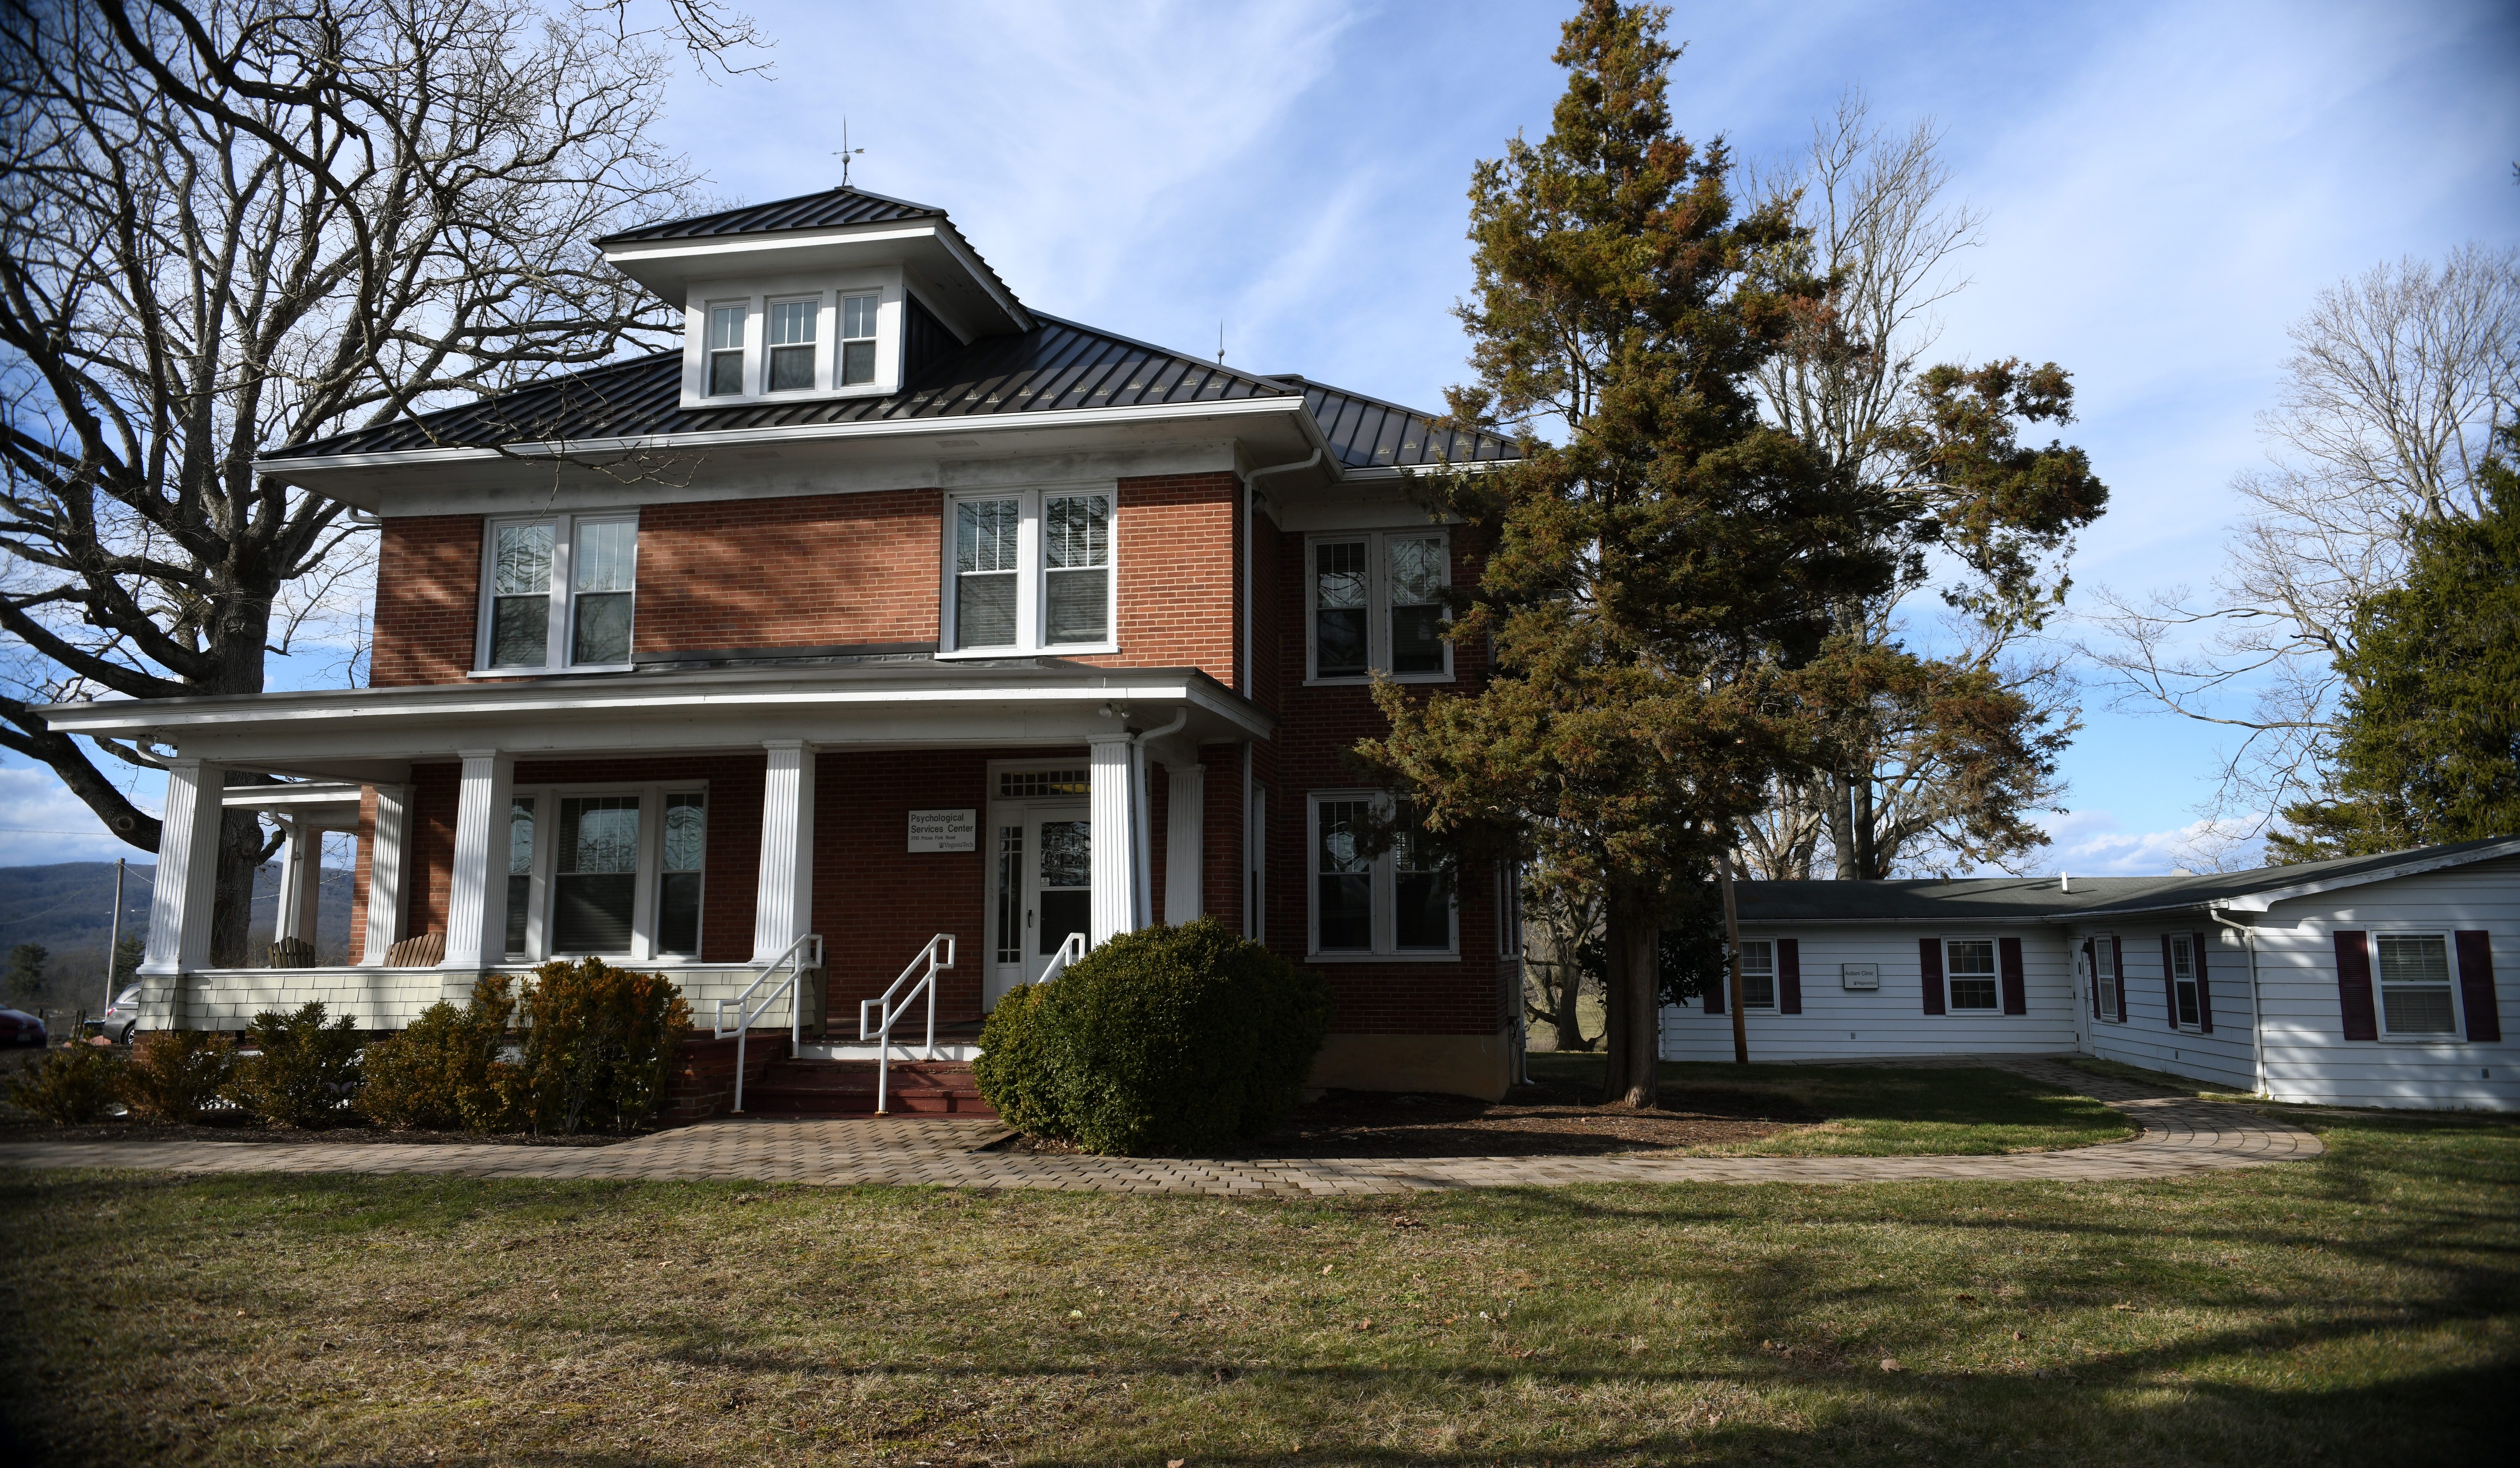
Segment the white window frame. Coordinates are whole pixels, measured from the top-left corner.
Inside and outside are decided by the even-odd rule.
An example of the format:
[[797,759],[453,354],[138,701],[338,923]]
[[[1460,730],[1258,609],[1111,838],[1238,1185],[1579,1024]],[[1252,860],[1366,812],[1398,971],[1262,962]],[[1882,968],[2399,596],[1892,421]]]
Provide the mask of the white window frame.
[[[708,300],[704,302],[701,328],[699,387],[701,399],[712,402],[736,402],[755,395],[753,383],[765,380],[756,354],[763,332],[754,330],[753,321],[763,313],[756,311],[751,296]],[[711,392],[714,363],[721,350],[714,346],[714,329],[719,311],[732,308],[743,312],[743,341],[734,351],[740,359],[738,390],[732,393]]]
[[[2366,935],[2378,1039],[2385,1043],[2408,1045],[2465,1044],[2467,1030],[2455,934],[2448,931],[2428,930],[2381,931],[2373,928]],[[2453,1029],[2448,1032],[2395,1032],[2390,1027],[2386,990],[2389,986],[2382,964],[2380,944],[2383,939],[2433,939],[2443,944]]]
[[[1446,588],[1451,587],[1452,559],[1449,526],[1420,526],[1368,531],[1312,532],[1307,535],[1301,574],[1304,591],[1303,631],[1306,661],[1305,685],[1359,686],[1369,684],[1377,671],[1387,671],[1390,661],[1390,601],[1388,541],[1392,539],[1436,539],[1441,545]],[[1369,586],[1367,601],[1367,673],[1324,675],[1319,672],[1317,560],[1320,546],[1353,544],[1361,541],[1368,545]],[[1449,640],[1441,642],[1441,670],[1388,674],[1399,683],[1444,683],[1454,679],[1454,647]],[[1442,618],[1449,625],[1449,608]]]
[[[2002,1013],[2002,952],[2000,940],[1994,936],[1963,933],[1942,938],[1942,977],[1945,1015],[1997,1016]],[[1952,946],[1957,943],[1983,943],[1987,945],[1993,966],[1988,975],[1995,985],[1993,1002],[1989,1005],[1963,1008],[1955,1002],[1953,986],[1955,971],[1952,959]]]
[[[2204,957],[2193,934],[2173,933],[2168,935],[2171,957],[2171,971],[2167,976],[2172,1013],[2167,1017],[2174,1028],[2184,1034],[2201,1035],[2205,1033],[2201,1022],[2204,1014],[2205,991],[2200,984],[2199,972]],[[2189,1022],[2179,1015],[2180,990],[2182,985],[2189,991],[2198,1014],[2198,1022]],[[2182,981],[2178,972],[2178,957],[2182,949],[2186,952],[2188,967],[2186,976]]]
[[[765,297],[760,314],[762,337],[758,367],[759,396],[785,398],[825,391],[836,379],[835,356],[836,344],[827,339],[833,334],[827,330],[837,319],[827,292],[780,292]],[[814,365],[806,387],[775,389],[771,386],[771,366],[776,345],[769,340],[774,308],[793,304],[809,305],[813,314],[815,334],[811,354]]]
[[[2093,970],[2091,980],[2099,998],[2097,1020],[2114,1025],[2132,1023],[2133,1007],[2129,1004],[2127,1019],[2120,1018],[2116,997],[2116,969],[2122,958],[2117,947],[2121,939],[2115,934],[2092,933],[2085,936],[2093,948]],[[1948,955],[1946,955],[1946,975],[1948,979]],[[2104,956],[2109,961],[2100,962]]]
[[[945,498],[942,527],[938,660],[968,660],[1054,653],[1061,655],[1111,654],[1121,651],[1117,636],[1121,562],[1121,512],[1115,479],[1016,489],[956,491]],[[1046,549],[1043,519],[1047,500],[1100,495],[1109,501],[1111,549],[1106,569],[1105,638],[1100,642],[1053,644],[1042,640],[1048,617]],[[1011,644],[956,650],[958,507],[966,502],[1018,501],[1015,641]]]
[[1388,817],[1394,800],[1387,790],[1317,790],[1307,793],[1303,869],[1305,882],[1307,961],[1325,962],[1460,961],[1461,885],[1457,877],[1447,904],[1447,944],[1442,948],[1399,948],[1397,941],[1397,846],[1371,858],[1370,888],[1372,907],[1371,949],[1323,951],[1320,939],[1321,919],[1318,859],[1321,839],[1321,808],[1325,803],[1363,802],[1373,805],[1378,814]]
[[[1778,1007],[1778,978],[1776,957],[1775,939],[1742,939],[1739,945],[1743,977],[1742,993],[1742,1007],[1745,1012],[1777,1012]],[[1753,1002],[1750,999],[1749,979],[1753,971],[1752,957],[1754,949],[1760,953],[1768,982],[1768,1001],[1764,1003]]]
[[[877,289],[849,289],[838,291],[831,312],[832,324],[831,365],[828,380],[832,388],[854,388],[862,390],[872,387],[881,380],[883,363],[881,327],[883,292]],[[845,383],[845,346],[854,340],[874,343],[874,364],[871,377],[865,383]],[[847,302],[861,298],[874,300],[877,325],[873,334],[861,336],[845,335]]]
[[[644,782],[602,782],[517,786],[513,798],[535,802],[535,828],[523,956],[506,961],[530,964],[580,954],[556,954],[551,947],[552,907],[556,892],[560,802],[566,797],[638,794],[640,827],[629,952],[594,955],[605,958],[638,961],[674,960],[687,963],[701,962],[699,952],[670,953],[658,947],[665,803],[668,795],[698,794],[703,798],[704,821],[715,821],[715,804],[708,779],[698,778]],[[705,948],[708,886],[704,836],[698,945]]]
[[[472,678],[500,678],[623,672],[633,668],[633,661],[582,665],[569,661],[576,597],[573,562],[577,528],[585,524],[629,523],[633,532],[631,644],[635,647],[638,599],[637,542],[640,513],[634,510],[487,517],[484,522],[476,602],[476,642]],[[544,662],[538,666],[492,667],[490,659],[496,596],[496,547],[499,528],[549,523],[554,529],[552,579]]]

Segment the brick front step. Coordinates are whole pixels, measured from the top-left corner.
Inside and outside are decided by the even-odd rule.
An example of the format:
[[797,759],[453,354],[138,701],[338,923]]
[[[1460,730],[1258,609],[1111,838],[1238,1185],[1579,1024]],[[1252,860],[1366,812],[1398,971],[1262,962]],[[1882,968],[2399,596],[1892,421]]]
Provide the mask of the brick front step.
[[[878,1070],[874,1062],[784,1059],[768,1067],[759,1080],[747,1083],[744,1097],[745,1111],[756,1114],[800,1115],[864,1115],[875,1111]],[[887,1089],[888,1113],[995,1116],[994,1110],[980,1097],[968,1065],[942,1062],[894,1062]]]

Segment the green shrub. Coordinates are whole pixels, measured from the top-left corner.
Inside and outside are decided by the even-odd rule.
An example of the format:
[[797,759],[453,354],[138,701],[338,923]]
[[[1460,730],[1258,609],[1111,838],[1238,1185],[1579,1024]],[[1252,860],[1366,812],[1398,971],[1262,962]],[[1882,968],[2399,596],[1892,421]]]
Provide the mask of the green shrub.
[[[1031,1025],[1038,1035],[1028,1054],[1017,1019],[1015,1051],[1003,1059],[999,1090],[1095,1151],[1121,1154],[1202,1149],[1269,1133],[1291,1112],[1328,1030],[1330,1005],[1327,981],[1206,918],[1190,924],[1145,929],[1110,940],[1043,989]],[[1046,1091],[1056,1104],[1034,1100]]]
[[347,1015],[329,1026],[325,1023],[326,1005],[312,1001],[292,1014],[276,1011],[259,1012],[248,1026],[249,1045],[261,1053],[241,1058],[228,1095],[256,1117],[275,1126],[321,1128],[340,1120],[339,1103],[350,1096],[358,1084],[361,1040]]
[[1051,1077],[1042,1026],[1044,1002],[1053,985],[1019,985],[1002,998],[986,1019],[980,1041],[981,1051],[971,1065],[977,1090],[1007,1125],[1031,1135],[1064,1137],[1069,1134]]
[[61,1125],[82,1124],[97,1120],[118,1093],[123,1062],[110,1047],[75,1043],[52,1049],[35,1062],[24,1065],[7,1089],[12,1103],[45,1120]]
[[628,1131],[649,1119],[662,1102],[678,1040],[691,1023],[690,1008],[675,987],[660,974],[635,972],[590,957],[543,964],[521,1000],[525,1022],[521,1067],[507,1084],[525,1122],[538,1131],[567,1134],[584,1128]]
[[165,1122],[190,1123],[198,1120],[205,1104],[229,1090],[234,1082],[237,1059],[234,1036],[221,1032],[194,1031],[161,1031],[139,1036],[123,1080],[123,1097],[135,1113]]
[[516,1002],[512,982],[506,975],[483,976],[464,1008],[440,1001],[400,1034],[369,1046],[360,1061],[363,1080],[355,1106],[370,1122],[389,1129],[501,1131],[516,1126],[517,1068],[498,1058]]

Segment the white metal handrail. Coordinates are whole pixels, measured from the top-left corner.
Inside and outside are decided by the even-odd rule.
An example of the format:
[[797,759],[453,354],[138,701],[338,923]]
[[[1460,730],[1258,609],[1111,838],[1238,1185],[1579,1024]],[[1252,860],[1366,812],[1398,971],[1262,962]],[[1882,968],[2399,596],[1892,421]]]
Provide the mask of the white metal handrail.
[[[876,1116],[888,1115],[888,1078],[890,1059],[890,1036],[898,1019],[924,991],[927,1001],[925,1048],[932,1060],[935,1043],[935,982],[938,974],[956,966],[956,935],[935,934],[881,997],[861,1001],[860,1040],[877,1039],[878,1044],[878,1090]],[[870,1009],[877,1010],[881,1016],[875,1035],[870,1036]]]
[[1082,959],[1087,950],[1087,938],[1083,932],[1071,932],[1055,953],[1036,983],[1048,983],[1058,977],[1067,966]]
[[[820,934],[810,934],[800,938],[763,970],[743,993],[733,1000],[718,999],[712,1024],[716,1039],[735,1033],[739,1043],[732,1114],[742,1115],[746,1047],[751,1022],[765,1012],[784,991],[789,998],[791,1021],[791,1056],[801,1043],[801,979],[806,970],[823,966],[823,940]],[[754,995],[785,965],[788,971],[785,981],[773,987],[757,1005],[750,1004]],[[726,1010],[731,1002],[738,1007],[738,1024],[731,1032],[725,1024]]]

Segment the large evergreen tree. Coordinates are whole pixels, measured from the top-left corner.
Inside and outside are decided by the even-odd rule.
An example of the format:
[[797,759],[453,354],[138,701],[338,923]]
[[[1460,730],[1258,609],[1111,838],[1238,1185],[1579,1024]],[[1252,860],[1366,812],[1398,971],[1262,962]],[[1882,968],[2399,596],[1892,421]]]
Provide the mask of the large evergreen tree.
[[2405,585],[2366,599],[2354,615],[2352,640],[2336,665],[2347,689],[2322,800],[2294,803],[2283,812],[2292,833],[2270,837],[2270,853],[2284,862],[2370,854],[2416,845],[2520,834],[2520,477],[2509,457],[2520,452],[2520,430],[2506,425],[2497,433],[2500,454],[2483,461],[2477,477],[2485,503],[2476,518],[2448,517],[2418,522],[2409,531],[2410,557]]
[[1389,683],[1377,690],[1392,733],[1359,746],[1358,759],[1412,794],[1414,820],[1464,850],[1519,847],[1544,879],[1597,895],[1608,927],[1608,1090],[1630,1105],[1654,1102],[1661,925],[1703,910],[1707,874],[1799,742],[1784,672],[1821,649],[1832,600],[1886,585],[1891,567],[1875,549],[1879,507],[1794,436],[1763,424],[1749,378],[1822,294],[1816,283],[1768,273],[1795,233],[1781,206],[1735,213],[1724,146],[1694,147],[1672,130],[1663,9],[1588,0],[1553,57],[1571,74],[1549,136],[1478,165],[1471,190],[1476,296],[1460,310],[1472,337],[1476,384],[1452,391],[1453,416],[1517,431],[1525,457],[1493,474],[1453,476],[1438,489],[1446,507],[1478,526],[1488,560],[1453,627],[1456,640],[1493,639],[1496,674],[1478,693],[1412,698]]

